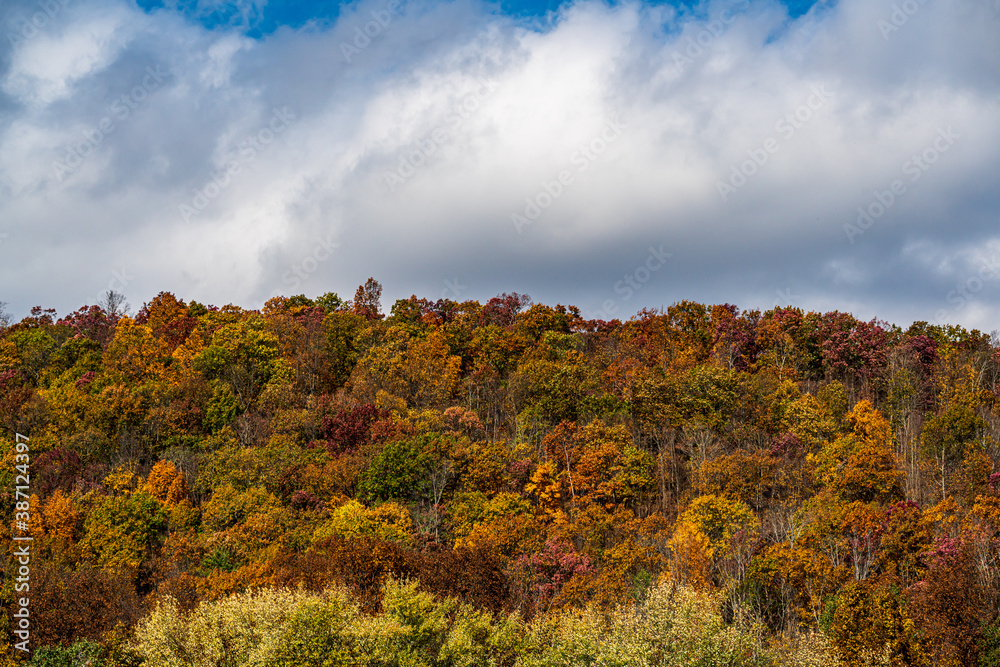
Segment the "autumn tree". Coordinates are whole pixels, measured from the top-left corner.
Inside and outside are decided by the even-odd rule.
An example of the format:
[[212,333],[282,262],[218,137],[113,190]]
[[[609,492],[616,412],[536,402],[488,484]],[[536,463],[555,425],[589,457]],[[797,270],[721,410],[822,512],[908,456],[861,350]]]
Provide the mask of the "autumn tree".
[[839,658],[846,667],[866,667],[873,664],[904,665],[934,664],[926,662],[919,639],[918,631],[908,614],[903,596],[890,579],[873,579],[849,583],[839,591],[826,610],[823,622],[827,627]]
[[144,491],[127,491],[123,494],[98,497],[84,522],[84,534],[79,546],[94,563],[110,572],[135,574],[150,554],[166,525],[166,515],[160,502]]
[[208,378],[223,380],[228,384],[242,409],[246,410],[257,397],[264,386],[280,368],[278,361],[278,338],[267,330],[266,322],[258,316],[251,316],[233,323],[224,325],[213,333],[210,345],[203,350],[195,360],[195,368]]
[[995,613],[978,581],[968,545],[959,540],[945,538],[938,541],[925,555],[928,567],[926,578],[910,591],[911,613],[916,625],[923,633],[925,649],[931,664],[953,666],[977,664],[983,642],[982,627],[984,618],[988,618]]
[[867,400],[861,400],[847,416],[852,432],[839,437],[825,446],[816,456],[817,473],[821,481],[848,499],[863,501],[875,501],[886,502],[899,499],[902,493],[902,471],[898,468],[892,443],[892,435],[889,423]]
[[381,311],[381,305],[380,300],[382,292],[382,287],[380,283],[373,278],[369,278],[363,285],[359,286],[351,303],[353,312],[369,320],[376,320],[384,317]]
[[457,389],[461,362],[459,358],[451,354],[443,334],[438,330],[432,331],[424,338],[414,338],[402,330],[394,328],[389,330],[386,342],[374,346],[358,361],[351,378],[352,389],[358,395],[372,402],[381,394],[398,398],[419,409],[443,406]]

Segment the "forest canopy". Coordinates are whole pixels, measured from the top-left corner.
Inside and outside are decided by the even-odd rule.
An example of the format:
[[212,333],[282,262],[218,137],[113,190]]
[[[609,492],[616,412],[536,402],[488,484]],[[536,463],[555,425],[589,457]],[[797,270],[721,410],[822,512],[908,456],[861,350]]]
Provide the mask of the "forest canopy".
[[[348,300],[335,295],[274,297],[259,310],[201,304],[163,291],[133,314],[118,294],[64,315],[39,307],[18,322],[0,316],[0,488],[8,564],[28,534],[32,539],[30,593],[18,593],[10,575],[3,584],[5,665],[268,665],[1000,665],[1000,348],[995,336],[918,321],[905,330],[885,322],[786,307],[762,311],[684,301],[621,321],[586,320],[575,306],[537,304],[515,292],[480,302],[402,298],[384,313],[379,282],[371,278]],[[30,443],[29,523],[15,517],[20,436]],[[17,650],[15,600],[30,594],[31,651]]]

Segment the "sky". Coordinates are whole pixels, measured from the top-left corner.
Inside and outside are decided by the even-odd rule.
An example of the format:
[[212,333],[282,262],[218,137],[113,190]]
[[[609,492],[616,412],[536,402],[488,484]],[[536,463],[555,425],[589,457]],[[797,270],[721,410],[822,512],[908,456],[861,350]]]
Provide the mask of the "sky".
[[3,0],[0,13],[0,299],[16,321],[37,304],[66,314],[114,289],[125,294],[134,311],[162,290],[201,303],[257,308],[274,295],[338,293],[346,299],[370,276],[382,282],[384,309],[401,297],[486,300],[502,292],[527,293],[538,303],[577,305],[587,318],[614,319],[687,299],[757,309],[788,305],[824,312],[837,310],[906,327],[915,320],[990,331],[1000,325],[1000,0],[869,0],[672,2],[516,0],[363,0],[349,4],[240,0]]

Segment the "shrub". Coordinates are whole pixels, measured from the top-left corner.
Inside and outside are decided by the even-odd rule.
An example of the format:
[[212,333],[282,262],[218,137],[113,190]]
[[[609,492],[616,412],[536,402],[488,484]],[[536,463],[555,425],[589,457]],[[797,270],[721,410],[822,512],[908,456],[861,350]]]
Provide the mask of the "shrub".
[[161,602],[137,627],[133,647],[149,664],[159,667],[231,667],[247,665],[263,666],[272,661],[280,648],[291,618],[304,603],[318,601],[319,597],[314,594],[284,590],[266,589],[249,593],[233,595],[216,601],[202,602],[188,617],[182,614],[176,602],[169,598]]
[[101,645],[87,640],[80,640],[67,647],[57,645],[53,646],[44,646],[34,650],[29,665],[33,667],[101,667],[99,659],[101,652]]

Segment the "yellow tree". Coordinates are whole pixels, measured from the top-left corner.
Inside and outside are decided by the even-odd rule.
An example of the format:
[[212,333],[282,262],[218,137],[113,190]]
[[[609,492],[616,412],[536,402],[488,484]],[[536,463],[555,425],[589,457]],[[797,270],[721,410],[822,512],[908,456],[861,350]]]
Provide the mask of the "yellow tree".
[[133,319],[126,317],[120,320],[116,328],[115,335],[105,352],[104,358],[107,369],[116,379],[133,384],[139,384],[149,379],[162,376],[169,359],[169,350],[165,344],[154,336],[150,326],[137,324]]
[[712,563],[714,552],[709,539],[701,529],[689,520],[681,520],[677,525],[668,543],[668,547],[672,556],[670,572],[672,579],[700,588],[706,588],[711,583]]
[[419,409],[436,408],[445,405],[457,387],[461,363],[460,357],[451,354],[444,335],[439,329],[431,330],[425,338],[411,337],[405,330],[393,327],[387,333],[385,342],[371,348],[358,363],[349,382],[355,394],[368,400],[373,400],[381,390],[406,401],[408,405]]
[[867,399],[858,402],[847,416],[851,431],[824,446],[812,459],[816,465],[816,471],[819,481],[847,500],[888,502],[901,499],[903,471],[899,467],[896,460],[890,424],[880,412],[874,408]]
[[188,491],[184,474],[170,461],[161,460],[154,465],[148,476],[145,487],[147,492],[158,500],[169,505],[178,503],[187,498]]
[[[759,534],[759,521],[747,504],[739,500],[704,494],[695,498],[678,518],[671,548],[683,555],[682,560],[690,572],[698,572],[702,565],[694,565],[704,558],[713,569],[725,563],[729,577],[740,581],[749,564],[750,546]],[[705,546],[702,536],[709,541]]]
[[315,544],[334,535],[345,539],[372,538],[394,542],[406,546],[413,546],[413,524],[409,511],[403,506],[393,501],[369,508],[356,501],[351,500],[334,510],[329,520],[315,529],[312,540]]
[[731,547],[732,539],[740,532],[753,534],[758,531],[759,521],[747,504],[739,500],[724,498],[712,495],[703,495],[694,499],[679,519],[679,522],[689,522],[700,529],[709,538],[713,551],[720,555],[727,553]]
[[538,465],[532,474],[530,479],[524,490],[535,497],[540,515],[558,524],[563,524],[567,521],[563,506],[563,499],[566,494],[564,488],[568,486],[566,482],[566,471],[559,472],[556,464],[551,460]]

